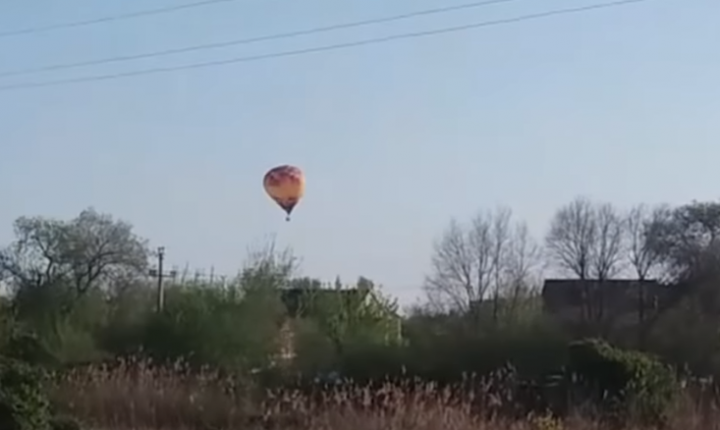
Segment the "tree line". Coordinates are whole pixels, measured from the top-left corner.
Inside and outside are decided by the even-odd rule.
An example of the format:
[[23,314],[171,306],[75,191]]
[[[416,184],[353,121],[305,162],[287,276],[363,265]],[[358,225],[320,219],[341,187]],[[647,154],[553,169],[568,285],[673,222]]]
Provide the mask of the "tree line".
[[[139,236],[129,223],[88,208],[69,221],[39,217],[21,217],[14,222],[15,239],[0,251],[0,279],[10,293],[2,300],[0,346],[7,353],[32,355],[33,360],[56,366],[107,360],[119,356],[142,355],[161,361],[183,360],[193,365],[211,365],[248,373],[272,368],[315,376],[333,371],[369,378],[401,370],[437,379],[451,379],[463,372],[487,372],[510,363],[520,372],[540,374],[556,367],[568,342],[580,337],[599,336],[619,346],[653,352],[677,367],[688,367],[697,373],[713,374],[720,370],[720,345],[716,335],[720,319],[717,285],[720,280],[720,202],[693,202],[683,205],[638,206],[626,209],[580,197],[557,209],[541,241],[507,207],[481,212],[467,222],[451,221],[435,243],[424,287],[426,300],[399,318],[397,303],[371,280],[363,277],[347,285],[296,276],[297,260],[290,251],[279,251],[272,246],[251,253],[235,279],[222,289],[199,281],[167,284],[165,308],[157,313],[154,282],[147,278],[153,256],[148,240]],[[660,304],[647,311],[634,327],[609,327],[603,323],[595,295],[582,296],[588,311],[580,331],[559,323],[544,307],[541,284],[548,275],[589,282],[602,293],[615,279],[656,280],[668,292]],[[326,295],[323,291],[372,291],[373,300],[353,300],[339,293]],[[289,330],[292,340],[292,361],[279,357]],[[288,291],[301,291],[296,309],[290,309]]]

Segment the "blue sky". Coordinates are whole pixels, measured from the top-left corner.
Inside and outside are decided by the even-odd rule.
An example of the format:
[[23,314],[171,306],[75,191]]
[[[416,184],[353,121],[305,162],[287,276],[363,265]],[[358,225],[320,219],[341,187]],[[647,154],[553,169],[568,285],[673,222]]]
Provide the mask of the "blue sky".
[[[167,248],[167,262],[231,274],[241,265],[248,248],[274,235],[281,246],[291,246],[303,260],[303,273],[331,280],[338,274],[349,281],[360,275],[372,277],[405,303],[419,295],[423,276],[428,272],[432,243],[453,217],[466,221],[479,211],[507,204],[541,240],[554,209],[579,194],[625,206],[638,202],[680,202],[718,198],[720,143],[720,2],[713,0],[656,0],[631,6],[326,53],[91,84],[0,93],[0,243],[12,240],[11,222],[21,214],[70,218],[89,206],[132,222],[139,234]],[[134,53],[297,30],[448,5],[450,0],[241,0],[187,11],[63,31],[0,39],[0,71]],[[76,77],[274,52],[509,17],[594,3],[600,0],[520,0],[513,3],[395,23],[204,52],[6,79],[1,84]],[[37,0],[7,0],[0,5],[0,31],[94,18],[180,3],[173,0],[150,0],[53,2]],[[260,182],[266,169],[289,162],[305,170],[309,187],[290,224],[264,194]]]

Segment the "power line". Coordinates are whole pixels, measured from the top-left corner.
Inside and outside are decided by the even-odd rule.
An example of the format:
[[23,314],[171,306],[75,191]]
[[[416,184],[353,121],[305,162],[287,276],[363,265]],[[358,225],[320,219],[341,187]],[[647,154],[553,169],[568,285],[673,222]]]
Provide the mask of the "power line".
[[284,39],[339,30],[398,21],[423,16],[432,15],[511,2],[519,0],[486,0],[439,8],[429,9],[391,16],[313,28],[309,29],[221,42],[196,45],[192,46],[131,55],[110,57],[99,59],[68,63],[62,63],[34,68],[23,69],[11,71],[0,72],[0,77],[8,77],[83,67],[111,63],[166,56],[188,52],[208,50],[272,40]]
[[4,31],[0,32],[0,38],[5,38],[31,34],[48,32],[94,25],[104,23],[126,20],[148,16],[165,14],[183,10],[236,1],[237,0],[204,0],[196,2],[139,11],[86,20],[55,24],[44,26],[34,27],[16,30]]
[[0,92],[15,90],[67,85],[102,81],[178,71],[222,66],[231,64],[251,62],[277,58],[352,48],[361,46],[379,44],[399,40],[408,39],[459,32],[485,27],[508,24],[561,15],[585,12],[601,9],[612,8],[635,3],[643,3],[651,0],[623,0],[613,2],[603,3],[574,8],[558,9],[540,13],[524,15],[512,18],[481,22],[470,24],[412,33],[406,33],[351,42],[266,54],[190,64],[178,66],[163,67],[111,74],[99,75],[50,81],[0,86]]

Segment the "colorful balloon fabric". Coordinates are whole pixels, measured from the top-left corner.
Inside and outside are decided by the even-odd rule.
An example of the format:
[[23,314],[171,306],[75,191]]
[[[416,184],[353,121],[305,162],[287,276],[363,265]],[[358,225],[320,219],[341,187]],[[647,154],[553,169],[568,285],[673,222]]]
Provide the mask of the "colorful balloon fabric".
[[299,168],[288,165],[283,165],[270,169],[264,176],[263,184],[266,192],[287,214],[286,220],[290,221],[290,216],[293,210],[303,196],[305,187],[305,180],[303,172]]

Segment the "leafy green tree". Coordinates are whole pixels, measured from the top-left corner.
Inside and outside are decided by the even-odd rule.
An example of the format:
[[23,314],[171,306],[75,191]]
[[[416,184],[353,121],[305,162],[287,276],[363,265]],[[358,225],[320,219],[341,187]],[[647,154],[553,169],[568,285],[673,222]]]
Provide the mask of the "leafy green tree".
[[15,240],[0,252],[0,274],[12,292],[12,312],[25,331],[36,334],[38,345],[62,362],[87,359],[98,356],[95,345],[95,333],[107,322],[108,298],[130,280],[139,279],[145,276],[148,262],[147,242],[136,235],[130,224],[88,208],[70,221],[39,217],[21,217],[14,222]]
[[20,217],[14,224],[16,240],[0,252],[0,272],[15,294],[15,304],[20,312],[30,312],[47,313],[51,308],[60,310],[64,313],[70,312],[78,298],[95,289],[111,289],[129,278],[144,276],[148,263],[148,252],[146,241],[135,235],[130,224],[89,208],[70,221],[65,221],[40,217]]
[[356,342],[385,344],[400,342],[400,319],[397,313],[397,303],[383,295],[368,278],[360,277],[355,285],[347,288],[316,288],[316,283],[305,280],[300,283],[309,286],[284,291],[284,301],[288,307],[291,315],[311,320],[321,335],[328,339],[334,347],[335,353],[341,354],[348,343]]

